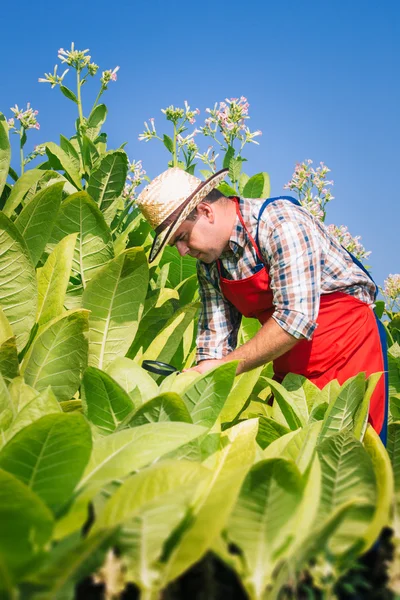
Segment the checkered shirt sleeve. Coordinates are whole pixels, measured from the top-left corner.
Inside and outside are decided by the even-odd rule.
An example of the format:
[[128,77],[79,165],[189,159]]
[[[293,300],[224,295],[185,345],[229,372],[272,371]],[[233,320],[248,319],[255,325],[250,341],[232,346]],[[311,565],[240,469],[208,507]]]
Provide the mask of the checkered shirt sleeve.
[[238,310],[228,301],[224,297],[220,289],[219,282],[215,277],[214,272],[214,280],[210,275],[206,266],[197,262],[197,272],[199,284],[199,293],[202,306],[199,317],[198,325],[196,361],[199,362],[203,360],[214,359],[220,359],[236,348],[237,340],[237,336],[242,317]]

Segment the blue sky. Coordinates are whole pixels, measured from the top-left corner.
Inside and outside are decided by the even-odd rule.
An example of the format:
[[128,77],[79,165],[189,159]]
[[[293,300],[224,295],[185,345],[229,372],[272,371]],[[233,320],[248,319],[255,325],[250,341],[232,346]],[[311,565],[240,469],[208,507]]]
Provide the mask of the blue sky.
[[[109,148],[115,148],[125,141],[130,159],[140,159],[151,178],[167,167],[168,154],[159,143],[137,141],[145,120],[154,116],[158,130],[170,133],[159,109],[171,104],[182,106],[184,100],[201,111],[197,125],[205,118],[205,109],[228,97],[246,96],[250,104],[250,129],[262,129],[261,146],[248,145],[246,170],[250,175],[265,169],[271,176],[271,195],[281,195],[296,163],[310,157],[317,165],[321,160],[330,167],[335,199],[329,204],[327,222],[347,225],[352,235],[361,235],[364,246],[373,252],[368,261],[377,282],[381,285],[388,274],[400,272],[399,253],[400,198],[397,183],[400,160],[400,82],[400,3],[394,0],[332,0],[303,2],[259,0],[191,3],[175,1],[97,1],[31,4],[23,0],[18,3],[18,23],[11,20],[14,5],[7,3],[10,16],[0,38],[0,59],[2,78],[0,110],[11,117],[9,108],[16,103],[22,107],[29,101],[39,112],[40,131],[30,132],[27,148],[46,141],[58,141],[59,134],[73,135],[75,108],[58,90],[37,82],[37,78],[54,69],[58,47],[90,48],[93,61],[100,65],[100,71],[119,65],[118,79],[103,97],[109,109],[105,130],[109,137]],[[88,113],[98,88],[91,83],[83,89],[84,109]],[[74,89],[74,80],[70,71],[64,83]],[[203,139],[202,145],[205,150],[209,140]],[[15,144],[13,165],[17,165]]]

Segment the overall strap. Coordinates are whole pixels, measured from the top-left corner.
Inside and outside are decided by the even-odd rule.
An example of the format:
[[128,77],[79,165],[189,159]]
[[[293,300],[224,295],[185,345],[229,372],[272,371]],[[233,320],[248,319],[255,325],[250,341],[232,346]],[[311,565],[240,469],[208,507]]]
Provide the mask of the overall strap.
[[[240,210],[238,198],[234,197],[235,198],[230,198],[235,202],[236,212],[238,217],[242,225],[248,236],[259,260],[264,264],[265,264],[265,262],[260,251],[258,247],[258,245],[250,233],[247,228]],[[258,233],[258,228],[257,231]]]
[[[292,197],[288,196],[281,196],[277,197],[266,199],[261,207],[258,218],[259,220],[263,212],[268,205],[277,200],[286,200],[298,206],[301,206],[301,203],[296,199]],[[348,253],[354,264],[356,264],[367,276],[371,280],[375,287],[375,291],[374,300],[376,300],[378,288],[374,280],[368,271],[360,261],[350,252],[343,246],[341,247]],[[258,223],[257,228],[256,237],[255,239],[258,249],[259,245],[258,231],[259,225]]]
[[267,206],[268,206],[273,202],[277,200],[286,200],[297,206],[301,206],[300,202],[294,198],[289,196],[280,196],[278,197],[274,197],[266,199],[262,205],[259,212],[257,228],[255,241],[256,241],[257,248],[259,248],[259,220]]
[[378,287],[371,275],[361,262],[350,252],[345,248],[342,246],[350,256],[353,262],[354,263],[363,271],[372,282],[373,283],[375,287],[374,299],[375,301],[378,293]]

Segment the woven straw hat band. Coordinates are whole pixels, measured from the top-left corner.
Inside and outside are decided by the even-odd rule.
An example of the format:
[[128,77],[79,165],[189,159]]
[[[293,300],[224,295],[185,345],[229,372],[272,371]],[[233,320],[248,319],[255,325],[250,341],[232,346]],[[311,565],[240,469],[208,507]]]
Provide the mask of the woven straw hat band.
[[[146,219],[154,230],[157,230],[175,211],[179,212],[185,202],[201,184],[201,180],[194,176],[187,173],[178,167],[168,169],[157,177],[142,191],[137,200],[138,205]],[[169,224],[165,224],[164,228]]]

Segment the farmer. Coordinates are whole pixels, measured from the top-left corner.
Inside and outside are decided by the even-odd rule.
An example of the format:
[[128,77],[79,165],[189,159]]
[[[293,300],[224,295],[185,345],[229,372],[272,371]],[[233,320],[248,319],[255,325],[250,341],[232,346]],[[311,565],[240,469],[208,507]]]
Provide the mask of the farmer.
[[[384,336],[373,311],[376,286],[364,267],[330,236],[325,227],[293,198],[283,197],[258,200],[223,196],[216,188],[225,178],[227,169],[217,172],[204,182],[178,168],[170,168],[154,179],[142,192],[136,202],[156,234],[149,257],[151,263],[167,243],[176,247],[181,256],[189,255],[197,259],[197,270],[202,310],[199,318],[197,338],[197,365],[193,369],[202,373],[230,360],[239,360],[237,373],[243,373],[272,360],[276,379],[281,381],[288,372],[304,375],[321,388],[335,378],[341,383],[360,372],[384,372],[371,398],[369,420],[385,442],[386,428],[386,359],[381,340]],[[256,318],[263,324],[255,336],[236,349],[237,335],[242,315]]]

